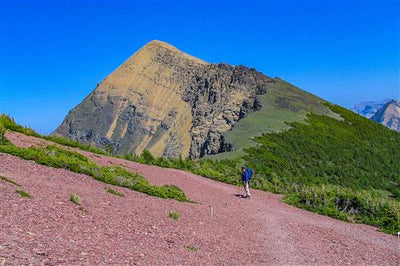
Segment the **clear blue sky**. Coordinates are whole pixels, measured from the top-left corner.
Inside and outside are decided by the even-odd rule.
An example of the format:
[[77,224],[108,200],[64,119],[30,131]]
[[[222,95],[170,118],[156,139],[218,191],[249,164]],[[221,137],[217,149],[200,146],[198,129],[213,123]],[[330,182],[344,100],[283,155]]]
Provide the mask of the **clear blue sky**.
[[1,88],[0,111],[11,115],[20,123],[30,126],[42,133],[48,133],[54,130],[68,112],[93,90],[95,86],[139,48],[153,39],[163,40],[190,54],[209,62],[225,62],[236,65],[241,64],[255,68],[270,76],[278,76],[302,88],[328,100],[347,107],[364,100],[379,100],[387,98],[400,98],[399,63],[400,46],[399,1],[266,1],[140,1],[80,1],[4,1],[0,2],[1,22]]

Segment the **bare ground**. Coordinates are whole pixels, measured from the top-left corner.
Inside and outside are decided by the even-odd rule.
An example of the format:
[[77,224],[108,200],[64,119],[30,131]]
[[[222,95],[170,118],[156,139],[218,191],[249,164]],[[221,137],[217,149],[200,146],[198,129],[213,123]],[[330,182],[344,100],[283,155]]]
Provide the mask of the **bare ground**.
[[[365,225],[347,223],[296,208],[283,203],[280,195],[253,190],[250,201],[234,195],[243,193],[242,188],[218,182],[178,170],[147,166],[124,160],[82,152],[97,163],[105,165],[123,165],[130,170],[137,171],[155,185],[174,184],[180,187],[195,204],[160,199],[123,188],[110,186],[85,175],[77,174],[66,170],[47,167],[9,155],[0,153],[0,174],[21,184],[22,189],[30,193],[33,199],[24,198],[14,192],[19,187],[0,180],[0,265],[39,264],[87,265],[122,264],[155,265],[315,265],[400,265],[400,240],[396,237],[379,232],[376,228]],[[16,133],[7,133],[6,137],[19,146],[44,145],[46,141]],[[68,200],[71,193],[77,194],[82,198],[81,206],[83,210]],[[124,193],[126,197],[119,197],[105,192],[105,186]],[[171,219],[168,214],[173,210],[181,214],[178,221]]]

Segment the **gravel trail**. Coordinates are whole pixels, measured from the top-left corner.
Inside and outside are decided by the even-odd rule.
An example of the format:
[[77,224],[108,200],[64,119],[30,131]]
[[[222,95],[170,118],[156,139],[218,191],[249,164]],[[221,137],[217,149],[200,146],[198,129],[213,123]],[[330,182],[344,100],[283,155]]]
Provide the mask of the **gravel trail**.
[[[89,176],[44,166],[9,155],[0,153],[0,175],[21,183],[21,188],[0,180],[0,265],[38,264],[87,265],[196,265],[367,265],[400,265],[400,242],[397,237],[378,232],[376,228],[365,225],[347,223],[313,213],[282,203],[280,195],[253,190],[251,200],[235,196],[243,193],[242,188],[207,179],[187,172],[144,165],[120,159],[82,152],[92,160],[103,165],[122,165],[130,170],[139,172],[152,183],[157,185],[172,184],[179,186],[194,203],[185,203],[153,197],[127,189],[108,185],[95,180]],[[46,141],[15,133],[7,133],[6,137],[19,146],[44,145]],[[81,196],[81,208],[68,200],[71,192]],[[123,192],[126,197],[119,197],[105,192],[105,187]],[[32,195],[31,199],[24,198],[14,192],[20,188]],[[179,221],[172,220],[168,214],[173,210],[180,213]]]

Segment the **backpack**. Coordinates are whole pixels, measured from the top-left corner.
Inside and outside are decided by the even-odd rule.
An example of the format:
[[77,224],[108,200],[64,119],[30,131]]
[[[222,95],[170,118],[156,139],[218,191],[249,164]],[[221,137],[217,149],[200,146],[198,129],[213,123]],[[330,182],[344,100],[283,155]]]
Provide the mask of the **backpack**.
[[247,171],[249,178],[250,181],[253,175],[253,170],[249,168],[245,171]]

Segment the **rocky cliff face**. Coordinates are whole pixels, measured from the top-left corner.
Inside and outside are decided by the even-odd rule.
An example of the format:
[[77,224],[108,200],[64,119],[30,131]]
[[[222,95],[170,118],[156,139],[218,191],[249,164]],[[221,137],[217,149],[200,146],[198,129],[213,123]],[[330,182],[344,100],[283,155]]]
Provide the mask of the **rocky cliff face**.
[[232,145],[225,142],[222,133],[229,130],[241,119],[249,113],[259,110],[261,106],[258,96],[268,92],[268,84],[273,83],[274,80],[253,69],[242,66],[233,66],[226,64],[209,64],[182,52],[164,42],[153,41],[142,48],[97,86],[95,90],[70,112],[53,134],[59,134],[71,139],[113,149],[116,154],[139,153],[148,148],[155,156],[174,157],[180,156],[195,158],[233,149]]
[[387,127],[396,131],[400,132],[400,100],[392,100],[384,105],[381,109],[379,109],[371,119],[386,126]]

